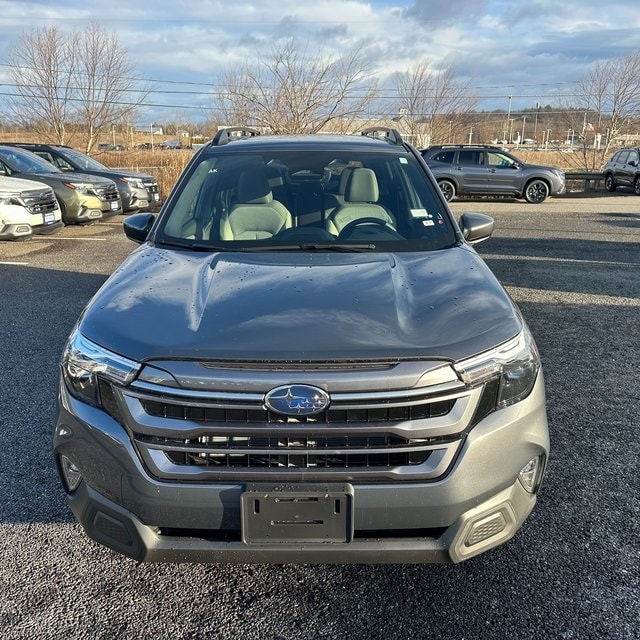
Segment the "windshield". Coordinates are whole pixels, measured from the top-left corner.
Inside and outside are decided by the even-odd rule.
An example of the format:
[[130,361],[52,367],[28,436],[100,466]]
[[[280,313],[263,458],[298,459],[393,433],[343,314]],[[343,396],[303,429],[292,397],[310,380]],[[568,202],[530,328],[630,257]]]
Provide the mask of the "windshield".
[[9,167],[10,170],[20,173],[60,173],[60,170],[31,152],[21,149],[4,147],[0,149],[0,160]]
[[203,156],[191,172],[176,200],[160,221],[156,242],[202,250],[351,250],[414,251],[439,249],[457,243],[457,237],[448,214],[420,164],[410,153],[399,150],[367,152],[347,149],[329,152],[325,150],[263,151],[259,154],[244,151],[218,152]]
[[89,156],[72,149],[64,149],[64,151],[59,151],[60,155],[62,156],[70,162],[79,170],[109,171],[110,169],[101,163]]

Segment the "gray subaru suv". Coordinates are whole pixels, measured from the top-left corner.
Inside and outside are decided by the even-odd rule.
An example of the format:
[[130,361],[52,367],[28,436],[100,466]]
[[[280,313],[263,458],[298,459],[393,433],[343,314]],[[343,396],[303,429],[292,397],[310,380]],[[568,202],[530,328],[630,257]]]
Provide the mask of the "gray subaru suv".
[[472,246],[492,234],[492,218],[467,212],[457,224],[421,155],[392,129],[366,130],[363,135],[264,136],[251,129],[222,130],[192,158],[157,218],[151,213],[134,214],[124,221],[127,236],[139,244],[86,306],[63,351],[53,449],[70,508],[92,539],[138,561],[318,563],[460,562],[511,539],[535,505],[549,450],[544,387],[538,351],[520,312]]
[[508,196],[525,199],[529,203],[540,204],[549,196],[560,195],[566,191],[565,174],[561,169],[551,166],[526,163],[504,149],[488,145],[435,145],[424,150],[423,156],[435,177],[446,199],[450,201],[457,196]]

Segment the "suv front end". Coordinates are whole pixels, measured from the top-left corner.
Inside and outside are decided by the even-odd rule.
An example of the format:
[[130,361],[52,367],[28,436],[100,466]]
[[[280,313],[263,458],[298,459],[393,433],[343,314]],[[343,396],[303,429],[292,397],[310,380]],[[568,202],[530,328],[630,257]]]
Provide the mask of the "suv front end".
[[66,190],[63,197],[66,213],[79,222],[85,222],[108,218],[122,212],[122,204],[114,181],[101,179],[90,175],[74,174],[67,176],[68,180],[64,181],[63,185]]
[[[344,563],[415,562],[461,562],[512,538],[535,504],[549,450],[543,378],[536,346],[518,310],[465,239],[482,239],[472,221],[485,224],[484,238],[491,226],[487,217],[463,218],[458,230],[434,182],[408,144],[341,136],[212,146],[195,157],[152,230],[152,217],[142,213],[124,221],[129,237],[145,243],[115,272],[85,310],[62,354],[58,415],[53,444],[60,474],[72,510],[91,538],[127,556],[142,561]],[[329,185],[338,183],[336,169],[353,169],[345,195],[347,215],[371,214],[346,223],[337,237],[320,228],[310,205],[329,202]],[[288,227],[255,182],[248,184],[248,206],[224,204],[244,197],[232,170],[255,166],[254,150],[263,159],[273,192],[289,203],[295,224]],[[380,189],[395,203],[393,223],[364,201],[375,172],[396,180]],[[255,229],[263,216],[284,226],[269,239]],[[338,196],[326,228],[340,227],[344,205]],[[199,212],[220,216],[219,225],[198,220]],[[239,232],[238,207],[248,214]],[[227,240],[231,232],[256,239]]]
[[53,191],[46,185],[31,181],[12,178],[0,178],[0,239],[11,239],[26,238],[32,235],[54,233],[64,226],[61,219],[61,213]]
[[153,210],[159,207],[161,201],[159,187],[156,179],[151,176],[131,174],[133,175],[122,175],[118,177],[120,192],[123,203],[123,208],[125,212],[132,212],[150,209]]

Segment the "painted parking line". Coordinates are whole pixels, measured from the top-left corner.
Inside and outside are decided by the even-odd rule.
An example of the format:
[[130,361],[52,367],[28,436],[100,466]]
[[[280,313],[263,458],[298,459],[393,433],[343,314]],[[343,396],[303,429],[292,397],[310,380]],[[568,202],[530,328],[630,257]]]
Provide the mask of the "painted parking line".
[[53,241],[73,241],[77,240],[86,241],[84,240],[93,241],[101,241],[103,242],[109,240],[109,238],[90,236],[85,237],[51,237],[44,239],[43,237],[41,240],[46,242]]
[[7,261],[0,261],[0,265],[17,266],[27,266],[30,264],[27,262]]

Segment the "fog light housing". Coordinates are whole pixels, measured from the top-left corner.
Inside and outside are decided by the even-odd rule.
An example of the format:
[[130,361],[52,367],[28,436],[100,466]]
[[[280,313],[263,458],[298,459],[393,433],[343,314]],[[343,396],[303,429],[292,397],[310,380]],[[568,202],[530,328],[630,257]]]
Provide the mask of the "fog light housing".
[[82,481],[82,477],[79,469],[66,455],[60,455],[60,467],[66,488],[69,493],[73,493],[79,486]]
[[520,471],[518,477],[525,490],[530,493],[536,493],[540,485],[544,468],[544,456],[537,456],[531,459]]

